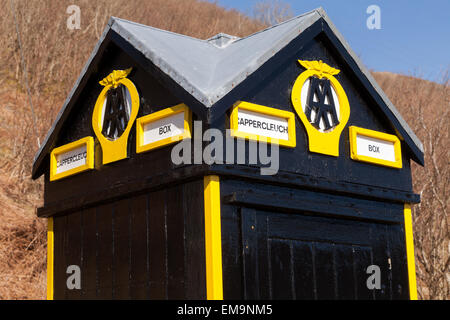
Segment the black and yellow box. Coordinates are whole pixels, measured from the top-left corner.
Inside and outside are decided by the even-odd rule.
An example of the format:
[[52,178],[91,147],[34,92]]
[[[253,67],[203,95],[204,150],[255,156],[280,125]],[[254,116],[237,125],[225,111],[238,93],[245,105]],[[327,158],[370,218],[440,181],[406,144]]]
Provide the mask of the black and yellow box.
[[[416,299],[416,290],[411,205],[421,200],[413,191],[410,160],[424,164],[423,146],[321,8],[242,39],[222,34],[203,41],[116,18],[111,19],[35,158],[32,175],[34,179],[45,175],[44,205],[37,210],[38,217],[48,218],[48,299]],[[78,271],[78,285],[68,285],[73,272]]]

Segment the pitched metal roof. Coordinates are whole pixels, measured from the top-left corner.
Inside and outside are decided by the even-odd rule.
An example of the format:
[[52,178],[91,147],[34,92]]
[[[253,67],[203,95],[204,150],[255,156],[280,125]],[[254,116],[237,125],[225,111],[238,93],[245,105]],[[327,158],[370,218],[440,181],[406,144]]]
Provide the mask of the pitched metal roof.
[[163,72],[188,92],[206,108],[210,108],[304,31],[321,19],[327,24],[354,62],[382,100],[397,123],[396,129],[405,137],[408,145],[412,150],[416,161],[423,164],[423,145],[413,132],[397,110],[384,93],[328,17],[322,7],[273,26],[244,38],[239,38],[221,33],[207,40],[202,40],[113,17],[109,21],[107,26],[69,95],[34,159],[32,177],[36,178],[42,173],[39,169],[45,157],[50,151],[59,133],[73,106],[71,102],[75,92],[85,79],[86,74],[89,68],[100,53],[99,51],[108,34],[111,30],[118,34]]

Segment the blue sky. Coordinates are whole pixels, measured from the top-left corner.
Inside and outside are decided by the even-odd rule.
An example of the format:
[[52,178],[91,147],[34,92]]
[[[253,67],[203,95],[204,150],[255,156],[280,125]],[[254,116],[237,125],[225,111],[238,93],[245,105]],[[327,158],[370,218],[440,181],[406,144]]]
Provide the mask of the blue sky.
[[[440,81],[443,71],[450,69],[450,0],[380,0],[283,0],[291,5],[294,15],[299,15],[321,6],[323,7],[331,19],[356,53],[369,69],[377,71],[387,71],[415,76],[434,81]],[[252,8],[259,0],[217,0],[218,4],[228,9],[233,8],[247,14],[251,14]],[[381,18],[381,29],[369,30],[365,24],[370,15],[366,11],[370,5],[376,5],[380,8]]]

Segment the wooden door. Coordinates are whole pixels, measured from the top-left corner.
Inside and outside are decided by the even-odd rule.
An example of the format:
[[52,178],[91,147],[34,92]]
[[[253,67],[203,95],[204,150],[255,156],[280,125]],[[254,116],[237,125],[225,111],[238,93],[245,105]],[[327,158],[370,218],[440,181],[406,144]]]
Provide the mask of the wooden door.
[[[243,272],[244,298],[249,299],[408,299],[407,274],[404,247],[403,230],[401,224],[387,224],[346,219],[328,216],[285,213],[248,208],[241,208],[241,220],[243,259]],[[380,267],[380,289],[368,289],[367,280],[372,274],[365,272],[371,264]]]

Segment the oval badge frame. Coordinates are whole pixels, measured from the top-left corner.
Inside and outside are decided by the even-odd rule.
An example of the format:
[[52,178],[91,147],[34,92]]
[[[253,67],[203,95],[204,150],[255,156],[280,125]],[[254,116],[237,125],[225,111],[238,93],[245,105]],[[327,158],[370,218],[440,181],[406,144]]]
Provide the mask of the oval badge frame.
[[[350,108],[347,96],[343,88],[334,75],[339,73],[340,71],[329,66],[321,61],[306,61],[298,60],[307,70],[300,74],[295,81],[291,94],[291,100],[296,112],[303,123],[307,132],[309,140],[309,151],[337,157],[339,154],[339,144],[340,136],[348,121],[350,114]],[[331,132],[320,132],[311,124],[303,110],[302,102],[302,89],[304,84],[309,78],[315,76],[320,79],[325,78],[329,80],[332,86],[335,91],[339,101],[339,123]]]
[[[115,70],[99,83],[105,86],[104,87],[97,99],[94,109],[92,119],[92,126],[102,148],[102,163],[105,164],[127,158],[127,153],[128,137],[135,120],[138,114],[140,103],[139,95],[136,87],[132,81],[126,78],[131,71],[131,68],[126,70]],[[114,140],[107,139],[102,133],[102,116],[103,108],[107,93],[112,88],[117,88],[120,84],[124,85],[127,89],[130,95],[131,101],[131,108],[130,117],[126,127],[121,136]]]

